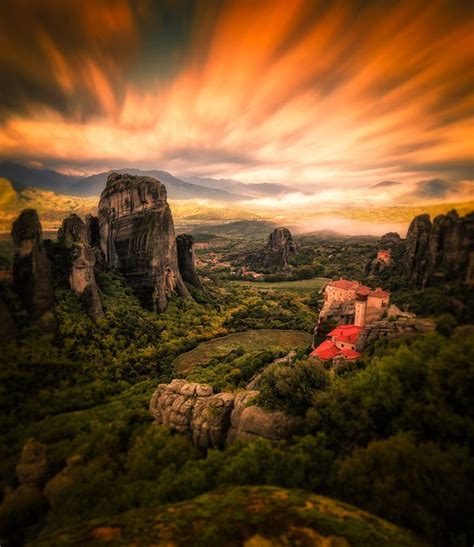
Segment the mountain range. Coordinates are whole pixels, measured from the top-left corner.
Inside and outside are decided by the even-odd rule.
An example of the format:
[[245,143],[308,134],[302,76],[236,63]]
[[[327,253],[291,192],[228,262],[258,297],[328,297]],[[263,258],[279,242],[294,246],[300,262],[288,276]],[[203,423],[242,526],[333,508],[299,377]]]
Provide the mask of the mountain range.
[[52,170],[32,167],[12,162],[0,162],[0,176],[11,181],[15,189],[20,191],[28,187],[52,191],[65,195],[84,197],[100,195],[105,186],[107,178],[112,172],[127,173],[136,175],[153,177],[164,183],[167,189],[169,198],[173,200],[181,200],[198,199],[225,202],[235,202],[270,196],[279,196],[299,190],[288,186],[271,183],[253,184],[247,184],[230,179],[218,179],[195,177],[188,177],[186,181],[162,170],[143,170],[130,168],[105,171],[85,177],[60,173]]

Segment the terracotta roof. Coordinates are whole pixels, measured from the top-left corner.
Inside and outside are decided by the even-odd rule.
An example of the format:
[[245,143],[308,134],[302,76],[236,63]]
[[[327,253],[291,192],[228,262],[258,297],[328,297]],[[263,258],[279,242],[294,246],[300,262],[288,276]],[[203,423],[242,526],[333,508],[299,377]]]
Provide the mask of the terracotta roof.
[[334,287],[339,289],[348,290],[354,290],[357,294],[367,296],[374,296],[380,298],[385,298],[390,296],[390,293],[378,288],[375,290],[373,290],[369,287],[364,285],[357,281],[353,281],[342,279],[338,280],[328,282],[328,286]]
[[341,280],[330,281],[328,284],[329,286],[341,289],[348,290],[355,289],[360,286],[360,283],[356,281],[351,281],[343,279],[339,279]]
[[331,331],[328,335],[330,337],[334,337],[337,341],[347,343],[355,344],[358,336],[361,330],[361,327],[352,324],[350,325],[340,325]]
[[331,359],[340,354],[340,350],[336,347],[335,343],[330,340],[326,340],[320,344],[309,356],[314,356],[318,357],[323,360],[327,360]]
[[358,359],[361,355],[362,354],[354,350],[348,349],[343,349],[339,351],[341,356],[342,355],[345,359],[349,360],[353,360]]
[[371,291],[370,296],[373,296],[381,298],[389,297],[390,295],[390,293],[381,289],[378,289],[374,291]]

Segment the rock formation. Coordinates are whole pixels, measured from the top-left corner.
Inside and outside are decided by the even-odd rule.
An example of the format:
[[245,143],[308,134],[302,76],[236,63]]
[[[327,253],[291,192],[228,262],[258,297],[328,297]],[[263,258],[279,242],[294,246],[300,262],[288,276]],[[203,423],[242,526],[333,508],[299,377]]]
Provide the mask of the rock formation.
[[74,485],[74,477],[73,475],[75,468],[83,464],[83,458],[79,455],[73,455],[67,459],[66,466],[57,474],[48,481],[45,486],[43,492],[51,507],[51,508],[55,509],[63,503],[63,497],[67,490]]
[[297,246],[292,237],[290,232],[287,228],[281,227],[275,229],[270,235],[266,246],[264,250],[264,259],[263,257],[264,268],[282,269],[287,267],[289,257],[295,255],[297,252]]
[[435,330],[436,324],[430,319],[425,319],[410,317],[400,317],[395,320],[382,320],[373,322],[363,327],[358,337],[356,344],[356,350],[361,352],[371,346],[377,341],[382,338],[395,339],[405,337],[414,337],[422,335]]
[[381,248],[391,250],[392,252],[401,245],[403,244],[403,240],[397,232],[389,232],[381,236],[380,240],[380,244]]
[[143,304],[162,312],[166,307],[171,294],[176,293],[182,296],[190,296],[179,273],[176,241],[173,220],[167,200],[166,187],[154,178],[113,173],[108,178],[106,186],[101,195],[99,206],[100,245],[108,265],[121,270],[127,281]]
[[25,308],[33,319],[38,319],[54,309],[54,282],[50,262],[42,238],[42,230],[36,209],[25,209],[13,223],[11,234],[14,242],[18,249],[14,256],[13,275],[13,287],[18,294]]
[[100,243],[100,233],[99,228],[98,217],[91,214],[87,214],[85,220],[86,229],[87,237],[87,242],[90,246],[95,247],[99,247]]
[[63,220],[62,226],[58,232],[58,243],[70,251],[70,261],[69,282],[71,287],[78,296],[83,300],[92,319],[96,320],[104,315],[94,274],[94,268],[96,260],[95,253],[88,243],[89,240],[88,227],[77,214],[72,214]]
[[179,269],[182,279],[202,292],[205,292],[204,286],[198,276],[195,265],[194,240],[193,235],[182,234],[177,236],[176,240],[177,244],[178,262]]
[[249,266],[259,270],[270,271],[274,272],[288,268],[288,261],[291,256],[296,255],[298,251],[297,246],[290,232],[287,228],[281,227],[275,229],[270,235],[267,243],[265,247],[259,251],[248,254],[246,258],[246,262]]
[[421,288],[440,285],[449,282],[474,285],[474,212],[460,218],[455,210],[446,214],[437,216],[432,224],[428,215],[420,215],[414,218],[410,225],[407,235],[405,246],[405,269],[410,285]]
[[183,433],[190,432],[194,443],[203,448],[215,447],[222,448],[226,442],[231,442],[237,439],[248,439],[261,437],[273,440],[288,438],[296,430],[298,420],[279,411],[269,412],[251,403],[260,392],[247,390],[236,393],[222,393],[214,394],[211,386],[205,384],[191,383],[184,380],[174,380],[169,384],[160,384],[152,397],[150,404],[150,412],[157,423]]

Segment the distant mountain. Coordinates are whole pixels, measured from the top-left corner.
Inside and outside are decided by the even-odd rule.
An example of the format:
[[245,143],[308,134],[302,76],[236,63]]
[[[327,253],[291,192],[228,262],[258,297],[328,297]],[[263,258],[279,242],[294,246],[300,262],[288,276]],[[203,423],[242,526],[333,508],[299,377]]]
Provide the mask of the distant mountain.
[[383,188],[391,187],[400,185],[401,183],[399,182],[387,180],[388,181],[383,181],[371,186],[370,188],[372,189]]
[[189,199],[205,199],[229,202],[235,202],[246,198],[243,196],[239,195],[223,190],[210,188],[195,184],[189,183],[175,177],[166,171],[156,170],[143,170],[127,168],[125,169],[116,169],[83,178],[76,182],[71,189],[75,195],[83,196],[98,195],[101,193],[105,186],[108,175],[114,172],[153,177],[165,184],[170,199],[180,200]]
[[10,180],[16,190],[21,190],[27,187],[39,188],[63,193],[70,193],[66,191],[82,177],[80,176],[69,175],[48,169],[36,168],[12,162],[0,162],[0,176]]
[[216,179],[203,177],[191,176],[189,177],[183,177],[183,180],[196,185],[204,186],[210,188],[220,189],[246,196],[253,198],[264,197],[278,197],[287,194],[301,192],[297,188],[285,185],[273,183],[243,183],[239,181],[231,179]]
[[178,178],[165,171],[157,170],[142,170],[130,168],[122,169],[116,169],[92,175],[87,177],[68,175],[53,170],[30,167],[12,162],[0,162],[0,176],[10,180],[16,190],[20,191],[26,188],[33,188],[52,191],[65,195],[84,197],[100,195],[105,186],[108,175],[113,172],[125,173],[154,177],[164,183],[167,188],[169,198],[176,200],[200,199],[227,202],[235,202],[251,198],[250,194],[240,195],[224,189],[189,183]]

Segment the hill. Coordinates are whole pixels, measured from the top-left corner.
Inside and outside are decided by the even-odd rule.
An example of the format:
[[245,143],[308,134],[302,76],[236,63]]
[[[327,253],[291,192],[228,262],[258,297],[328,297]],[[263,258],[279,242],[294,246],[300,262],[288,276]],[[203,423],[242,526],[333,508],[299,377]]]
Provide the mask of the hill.
[[91,213],[96,214],[98,199],[95,197],[88,198],[58,194],[52,191],[42,190],[35,188],[25,188],[19,191],[16,191],[11,181],[6,179],[0,179],[0,231],[10,232],[12,222],[24,208],[35,208],[42,219],[42,225],[44,230],[54,230],[58,228],[64,217],[73,212],[81,215],[85,215]]
[[237,220],[239,221],[216,225],[207,225],[204,229],[200,227],[194,228],[192,231],[193,235],[202,232],[232,239],[238,238],[249,239],[266,239],[271,231],[278,225],[268,220]]
[[82,178],[81,176],[64,174],[50,169],[37,168],[19,164],[12,162],[4,161],[0,163],[0,177],[4,177],[12,182],[16,190],[21,190],[27,187],[32,187],[65,193],[67,189],[71,187],[77,181]]
[[182,179],[193,184],[212,188],[223,189],[230,192],[247,196],[254,198],[261,197],[278,197],[290,193],[301,192],[297,188],[281,184],[271,183],[254,183],[248,184],[232,179],[216,179],[207,177],[190,176]]
[[261,486],[245,486],[218,490],[181,503],[132,511],[113,517],[95,520],[37,539],[34,546],[133,545],[213,546],[224,545],[231,547],[244,545],[250,547],[264,546],[303,545],[371,547],[421,546],[425,544],[405,531],[383,520],[349,505],[325,497],[309,494],[303,491]]

